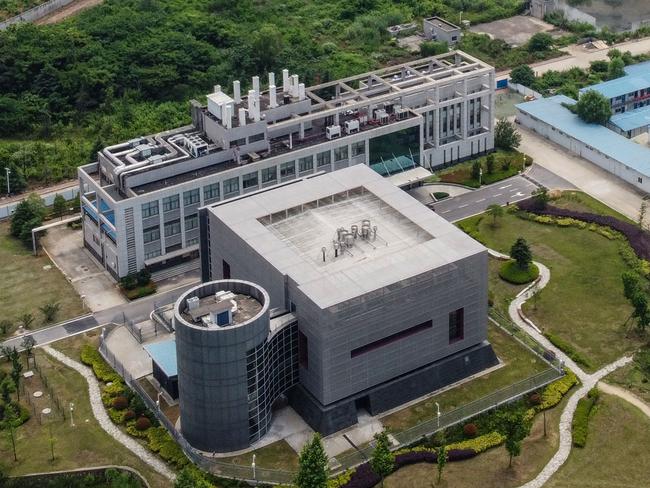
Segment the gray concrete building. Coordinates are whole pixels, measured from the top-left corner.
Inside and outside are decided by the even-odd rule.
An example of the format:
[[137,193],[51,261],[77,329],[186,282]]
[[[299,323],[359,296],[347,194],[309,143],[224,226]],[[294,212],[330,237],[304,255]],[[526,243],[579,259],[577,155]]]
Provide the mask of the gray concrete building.
[[440,42],[444,42],[451,46],[455,45],[461,40],[462,32],[460,27],[439,17],[436,16],[423,19],[423,27],[425,39]]
[[448,53],[309,87],[284,70],[281,87],[276,86],[275,74],[269,72],[267,89],[262,89],[260,79],[255,76],[245,97],[239,82],[235,81],[229,95],[219,85],[207,97],[207,105],[191,104],[192,124],[187,126],[113,145],[99,151],[97,162],[79,168],[84,244],[116,279],[145,268],[155,271],[198,258],[198,208],[319,172],[329,172],[356,165],[366,165],[399,185],[410,185],[427,176],[430,169],[482,154],[493,149],[495,69],[459,50]]
[[[297,321],[297,356],[298,382],[284,391],[293,407],[315,429],[326,435],[355,424],[359,408],[375,415],[495,365],[498,361],[487,339],[487,249],[363,164],[339,171],[308,177],[248,196],[207,206],[201,210],[201,254],[203,281],[243,280],[264,290],[263,307],[279,318],[288,314]],[[187,375],[193,378],[208,374],[201,369],[216,369],[199,360],[212,352],[197,353],[195,346],[184,346],[183,330],[177,328],[182,425],[185,432],[183,395],[195,387],[185,383],[183,354],[195,363],[187,368]],[[235,357],[244,358],[244,349],[256,348],[268,330],[262,327],[254,340],[249,338]],[[194,341],[203,344],[213,332],[194,327],[191,332],[207,338]],[[199,400],[200,408],[216,412],[212,405]]]

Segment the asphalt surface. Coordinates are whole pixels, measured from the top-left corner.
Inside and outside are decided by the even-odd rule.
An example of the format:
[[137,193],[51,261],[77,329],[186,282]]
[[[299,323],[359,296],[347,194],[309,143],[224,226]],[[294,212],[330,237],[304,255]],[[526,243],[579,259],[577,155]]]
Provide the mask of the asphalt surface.
[[484,212],[489,205],[494,204],[504,205],[528,198],[537,187],[534,183],[521,176],[514,176],[514,177],[489,185],[468,193],[451,198],[446,199],[429,206],[431,208],[442,217],[451,222],[455,222],[474,215]]
[[135,323],[147,320],[153,308],[172,303],[184,292],[199,283],[196,282],[148,297],[136,300],[127,304],[114,307],[98,312],[75,318],[50,327],[35,330],[8,340],[2,343],[3,346],[14,347],[20,350],[24,335],[31,335],[35,340],[38,347],[78,334],[91,330],[109,323],[123,324],[125,320],[131,320]]

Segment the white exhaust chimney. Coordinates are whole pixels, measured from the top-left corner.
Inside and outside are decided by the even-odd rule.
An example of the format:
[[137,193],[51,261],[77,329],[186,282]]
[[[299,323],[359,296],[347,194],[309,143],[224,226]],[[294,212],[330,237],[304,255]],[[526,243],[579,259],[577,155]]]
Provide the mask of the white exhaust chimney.
[[268,75],[268,81],[269,87],[275,85],[275,75],[273,72],[269,72]]
[[286,68],[282,70],[283,80],[283,93],[288,93],[290,90],[289,72]]
[[223,109],[223,124],[226,129],[230,129],[232,128],[232,124],[233,106],[230,104],[226,104]]
[[304,83],[300,83],[299,86],[299,98],[300,100],[304,100],[305,98],[305,85]]
[[239,108],[238,114],[239,120],[239,126],[245,126],[246,124],[246,109],[242,108]]
[[249,90],[248,93],[247,101],[248,107],[248,111],[252,118],[253,114],[253,106],[256,92],[254,91],[256,90]]
[[241,95],[240,82],[241,81],[237,80],[233,82],[233,94],[234,102],[237,104],[241,103]]
[[253,86],[253,90],[259,95],[260,91],[260,83],[259,76],[254,76],[252,79]]
[[214,93],[216,94],[221,93],[221,85],[214,85]]
[[297,74],[295,74],[291,76],[291,88],[290,93],[292,97],[297,97],[299,88],[298,87],[299,83],[299,79]]
[[269,88],[269,104],[270,108],[274,108],[278,106],[277,101],[276,90],[276,86],[274,85],[270,85]]

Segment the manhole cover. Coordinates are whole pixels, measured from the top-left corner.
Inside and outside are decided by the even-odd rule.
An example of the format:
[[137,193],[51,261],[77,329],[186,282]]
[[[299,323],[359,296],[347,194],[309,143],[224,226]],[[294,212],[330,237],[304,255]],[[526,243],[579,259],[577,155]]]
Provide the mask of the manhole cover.
[[51,408],[45,408],[42,410],[42,414],[44,415],[47,415],[51,413]]
[[49,270],[53,267],[50,265],[44,265],[43,268],[43,270]]
[[33,395],[35,398],[39,398],[43,396],[43,392],[41,391],[35,391],[33,394]]

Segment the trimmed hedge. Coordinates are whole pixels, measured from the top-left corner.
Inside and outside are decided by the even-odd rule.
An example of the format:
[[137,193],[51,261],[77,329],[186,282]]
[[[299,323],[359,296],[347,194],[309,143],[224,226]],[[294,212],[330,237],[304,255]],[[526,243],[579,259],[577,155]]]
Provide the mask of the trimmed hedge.
[[494,431],[478,437],[455,443],[448,445],[447,448],[451,450],[459,450],[463,451],[468,449],[474,451],[476,454],[481,453],[489,449],[500,445],[505,441],[505,437],[501,433]]
[[527,269],[521,269],[517,264],[515,260],[505,262],[499,269],[499,276],[504,280],[512,284],[519,285],[530,283],[539,276],[539,269],[534,263],[530,263]]
[[177,468],[182,468],[189,464],[189,461],[176,441],[171,436],[164,427],[152,427],[147,430],[148,446],[150,450],[159,454],[161,458],[168,462],[173,463]]
[[580,399],[578,402],[572,423],[572,432],[573,446],[583,448],[586,444],[588,429],[588,423],[599,396],[597,388],[592,388],[586,397]]
[[551,333],[545,332],[544,335],[552,344],[562,351],[575,362],[587,368],[591,367],[591,362],[580,353],[569,343],[563,339]]
[[533,409],[537,412],[551,408],[558,404],[569,390],[578,383],[578,379],[572,371],[567,370],[565,376],[551,383],[544,388],[542,395],[542,402]]
[[81,348],[80,358],[83,363],[91,367],[96,377],[101,381],[106,383],[111,382],[118,382],[122,383],[122,379],[110,366],[102,357],[97,349],[87,343]]
[[622,234],[626,237],[637,256],[645,260],[650,260],[650,233],[644,231],[634,224],[620,220],[615,217],[576,211],[556,207],[548,204],[544,209],[536,209],[534,199],[528,199],[517,203],[520,209],[527,212],[555,217],[574,219],[603,226],[608,227]]

